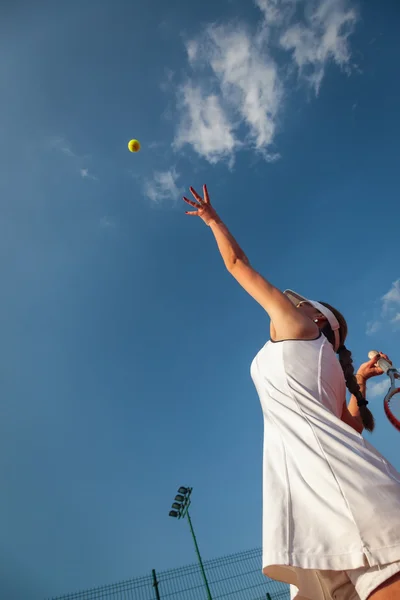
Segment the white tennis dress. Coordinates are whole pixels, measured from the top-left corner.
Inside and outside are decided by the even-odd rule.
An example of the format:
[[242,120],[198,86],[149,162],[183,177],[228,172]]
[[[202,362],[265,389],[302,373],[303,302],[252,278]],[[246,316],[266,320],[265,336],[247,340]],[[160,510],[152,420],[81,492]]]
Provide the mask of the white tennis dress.
[[260,398],[264,419],[263,498],[263,570],[266,575],[293,584],[293,573],[297,568],[342,571],[368,566],[382,565],[400,560],[400,475],[386,459],[358,433],[340,419],[346,392],[344,375],[331,345],[322,334],[317,340],[268,342],[254,358],[251,368],[251,375]]

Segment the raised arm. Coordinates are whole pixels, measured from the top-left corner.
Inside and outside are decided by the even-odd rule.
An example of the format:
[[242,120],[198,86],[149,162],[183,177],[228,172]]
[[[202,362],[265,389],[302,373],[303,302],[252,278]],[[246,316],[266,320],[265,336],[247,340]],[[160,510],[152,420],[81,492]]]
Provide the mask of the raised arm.
[[192,188],[189,188],[196,201],[184,197],[184,201],[197,210],[187,211],[186,214],[199,217],[209,226],[215,237],[221,256],[228,271],[236,280],[264,309],[270,317],[272,322],[276,341],[283,339],[311,339],[316,337],[318,333],[318,327],[307,317],[297,310],[287,297],[254,269],[243,251],[226,226],[219,217],[211,204],[206,186],[203,186],[203,198]]

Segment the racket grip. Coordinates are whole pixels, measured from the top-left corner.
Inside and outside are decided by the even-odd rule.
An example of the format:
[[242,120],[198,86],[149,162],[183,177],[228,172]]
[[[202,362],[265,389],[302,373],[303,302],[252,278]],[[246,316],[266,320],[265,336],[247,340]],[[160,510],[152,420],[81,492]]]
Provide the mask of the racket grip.
[[[394,368],[386,359],[382,358],[380,358],[377,363],[378,367],[384,371],[386,374],[388,370]],[[371,359],[374,357],[380,353],[375,350],[372,350],[368,353],[368,357]]]

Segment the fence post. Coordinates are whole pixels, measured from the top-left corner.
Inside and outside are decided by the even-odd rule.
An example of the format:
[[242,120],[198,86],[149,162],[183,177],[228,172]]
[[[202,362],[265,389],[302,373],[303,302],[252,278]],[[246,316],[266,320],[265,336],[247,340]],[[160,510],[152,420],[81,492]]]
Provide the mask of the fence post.
[[157,578],[155,569],[152,569],[153,587],[155,588],[156,600],[160,600],[160,595],[159,591]]

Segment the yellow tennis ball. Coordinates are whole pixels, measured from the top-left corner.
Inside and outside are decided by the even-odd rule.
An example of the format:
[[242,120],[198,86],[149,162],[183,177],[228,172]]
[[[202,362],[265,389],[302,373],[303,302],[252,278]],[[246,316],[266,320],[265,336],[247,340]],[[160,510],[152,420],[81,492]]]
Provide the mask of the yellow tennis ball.
[[128,144],[128,148],[130,152],[138,152],[140,149],[140,143],[138,140],[134,139],[131,139]]

